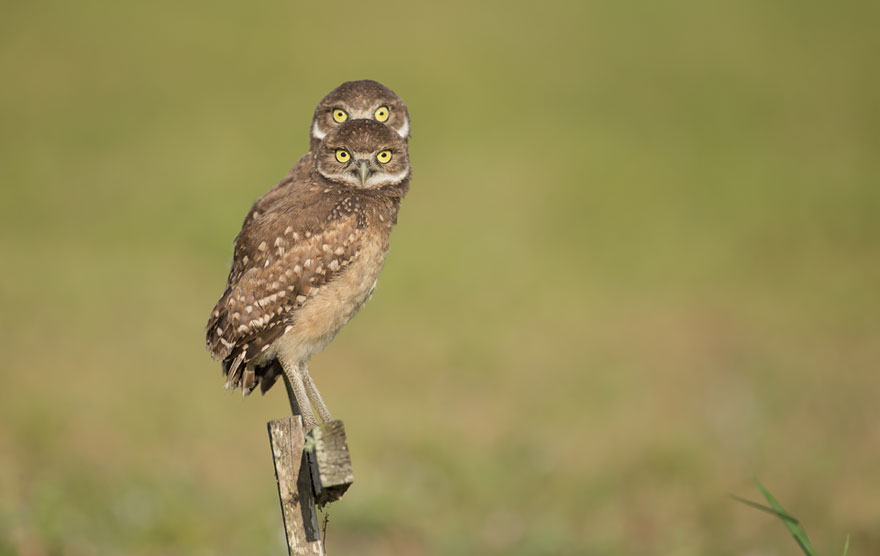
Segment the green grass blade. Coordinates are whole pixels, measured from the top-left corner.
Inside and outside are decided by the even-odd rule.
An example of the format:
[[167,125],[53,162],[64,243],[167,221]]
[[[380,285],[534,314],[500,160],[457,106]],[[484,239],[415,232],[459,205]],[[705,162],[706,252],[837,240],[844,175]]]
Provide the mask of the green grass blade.
[[804,553],[808,556],[818,556],[810,541],[807,536],[806,532],[796,519],[788,515],[782,506],[755,477],[753,480],[778,517],[782,520],[785,525],[798,543]]
[[843,552],[843,556],[847,556],[848,551],[849,547],[850,538],[849,535],[847,535]]
[[759,510],[769,513],[778,517],[781,519],[787,519],[799,524],[799,522],[796,518],[784,512],[781,512],[775,509],[753,501],[731,494],[730,497],[735,500],[746,505]]

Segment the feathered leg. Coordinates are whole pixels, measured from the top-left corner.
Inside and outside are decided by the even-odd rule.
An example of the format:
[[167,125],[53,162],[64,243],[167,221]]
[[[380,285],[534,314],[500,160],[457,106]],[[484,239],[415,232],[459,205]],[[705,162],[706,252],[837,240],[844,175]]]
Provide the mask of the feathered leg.
[[307,431],[314,427],[316,421],[309,402],[308,394],[304,385],[302,377],[302,366],[295,364],[280,361],[284,370],[284,377],[287,390],[292,411],[294,415],[301,414],[303,419],[305,431]]
[[310,400],[312,405],[319,415],[320,415],[322,422],[326,423],[332,420],[330,412],[313,382],[309,373],[308,366],[305,362],[302,366],[302,378]]

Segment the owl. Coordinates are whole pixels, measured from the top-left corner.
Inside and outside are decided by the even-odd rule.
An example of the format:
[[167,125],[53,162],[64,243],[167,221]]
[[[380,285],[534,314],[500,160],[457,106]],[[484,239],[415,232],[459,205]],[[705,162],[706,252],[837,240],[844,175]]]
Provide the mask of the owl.
[[234,258],[225,291],[212,311],[206,327],[206,343],[211,356],[222,361],[227,387],[240,387],[246,396],[259,385],[264,394],[283,372],[288,379],[293,393],[291,404],[300,408],[307,428],[317,423],[309,402],[325,422],[332,418],[308,372],[309,357],[323,349],[371,296],[389,249],[389,239],[401,202],[409,187],[411,172],[406,141],[392,128],[373,119],[352,119],[327,130],[313,146],[310,171],[285,195],[277,196],[246,220],[235,241]]
[[404,141],[408,141],[410,134],[410,123],[408,110],[403,100],[390,89],[375,81],[369,80],[344,82],[325,96],[316,106],[310,129],[310,151],[301,157],[296,164],[281,181],[255,203],[246,217],[247,220],[256,212],[262,212],[265,206],[275,202],[276,197],[287,195],[289,189],[303,183],[312,169],[315,150],[326,135],[341,124],[354,119],[368,119],[383,123],[393,129]]

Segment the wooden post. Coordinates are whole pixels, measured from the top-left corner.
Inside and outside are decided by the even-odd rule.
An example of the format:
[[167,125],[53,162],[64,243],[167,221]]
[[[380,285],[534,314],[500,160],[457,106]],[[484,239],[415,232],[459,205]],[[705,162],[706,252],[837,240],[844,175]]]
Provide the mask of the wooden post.
[[307,456],[303,449],[305,442],[305,435],[301,415],[271,421],[267,423],[272,451],[284,525],[290,556],[318,555],[323,556],[324,552],[319,529],[315,502]]
[[294,416],[267,422],[288,548],[290,556],[321,555],[325,554],[318,524],[317,508],[341,498],[353,481],[353,476],[344,425],[341,421],[331,421],[317,426],[306,434],[299,409],[295,404],[295,397],[290,396]]
[[309,461],[312,475],[312,482],[318,507],[320,508],[329,503],[340,499],[354,480],[343,421],[334,420],[318,425],[308,433],[305,446]]

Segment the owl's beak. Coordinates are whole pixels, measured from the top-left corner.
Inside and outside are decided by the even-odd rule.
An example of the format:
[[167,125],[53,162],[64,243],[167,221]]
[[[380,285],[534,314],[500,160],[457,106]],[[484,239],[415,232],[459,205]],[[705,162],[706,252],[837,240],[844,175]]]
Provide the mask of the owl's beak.
[[367,165],[367,161],[361,161],[359,168],[359,174],[362,187],[365,187],[365,183],[367,178],[369,174],[369,169]]

